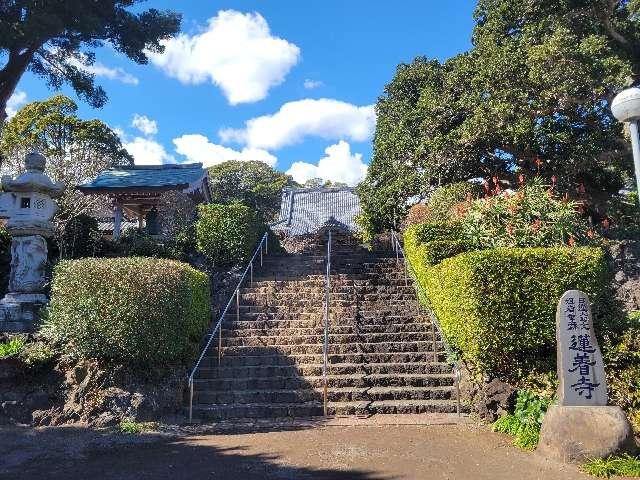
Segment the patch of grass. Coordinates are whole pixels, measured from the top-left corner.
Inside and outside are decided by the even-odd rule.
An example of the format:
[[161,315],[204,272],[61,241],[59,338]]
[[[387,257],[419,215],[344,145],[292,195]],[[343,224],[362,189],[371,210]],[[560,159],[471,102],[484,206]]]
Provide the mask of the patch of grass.
[[120,423],[119,428],[120,433],[129,434],[138,434],[147,431],[155,430],[158,426],[158,423],[154,422],[142,422],[128,421],[124,421]]
[[539,438],[539,427],[534,424],[529,424],[522,422],[516,415],[511,414],[500,417],[492,426],[492,430],[496,432],[506,433],[515,436],[514,445],[525,450],[532,450],[536,448]]
[[4,358],[18,353],[24,348],[25,344],[24,339],[18,337],[12,339],[7,342],[0,343],[0,358]]
[[587,473],[597,477],[605,478],[609,478],[613,476],[634,477],[640,477],[640,458],[627,454],[619,456],[613,456],[603,459],[594,459],[583,465],[582,470]]

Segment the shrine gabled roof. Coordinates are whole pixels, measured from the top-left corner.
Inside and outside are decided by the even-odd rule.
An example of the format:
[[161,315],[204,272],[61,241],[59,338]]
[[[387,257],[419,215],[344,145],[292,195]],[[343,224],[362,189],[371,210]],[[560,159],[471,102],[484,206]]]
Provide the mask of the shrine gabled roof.
[[316,233],[324,228],[331,228],[343,231],[347,233],[354,233],[360,230],[354,219],[361,213],[360,200],[354,188],[344,187],[346,188],[301,188],[297,189],[287,188],[283,189],[280,215],[278,221],[271,226],[275,230],[283,231],[291,235],[304,235]]
[[185,189],[203,180],[207,174],[201,163],[184,164],[146,165],[127,167],[111,168],[100,173],[93,181],[78,185],[78,189],[87,193],[127,191],[136,190],[172,190]]

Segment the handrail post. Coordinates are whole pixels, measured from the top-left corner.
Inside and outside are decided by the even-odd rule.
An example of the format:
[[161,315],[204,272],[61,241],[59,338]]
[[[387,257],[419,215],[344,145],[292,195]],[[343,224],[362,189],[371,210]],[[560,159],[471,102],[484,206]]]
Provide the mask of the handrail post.
[[327,256],[326,268],[325,291],[325,315],[323,355],[323,408],[324,416],[327,416],[328,412],[327,408],[328,384],[327,374],[328,366],[328,340],[329,318],[330,288],[331,249],[332,237],[331,229],[328,233]]
[[239,285],[238,288],[236,290],[236,307],[237,313],[236,318],[239,323],[240,319],[240,290]]
[[222,326],[220,326],[219,331],[218,351],[218,368],[221,364],[222,350]]
[[431,318],[431,331],[433,348],[434,356],[434,362],[438,362],[437,353],[437,346],[436,337],[435,324],[433,318]]
[[251,261],[250,266],[250,286],[253,287],[253,261]]
[[190,395],[189,402],[189,422],[192,422],[193,414],[193,393],[194,395],[193,379],[194,378],[190,377],[189,382]]

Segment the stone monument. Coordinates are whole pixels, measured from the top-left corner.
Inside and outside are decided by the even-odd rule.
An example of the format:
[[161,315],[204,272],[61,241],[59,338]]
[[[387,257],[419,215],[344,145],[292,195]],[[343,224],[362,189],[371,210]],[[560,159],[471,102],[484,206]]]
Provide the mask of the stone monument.
[[614,406],[607,406],[607,388],[602,356],[596,339],[588,296],[583,291],[569,290],[562,296],[557,307],[556,320],[558,387],[558,404],[549,408],[543,422],[537,451],[546,457],[565,462],[582,462],[590,458],[598,457],[602,458],[617,453],[634,453],[636,448],[632,429],[622,409]]
[[62,194],[63,184],[54,182],[43,173],[46,165],[45,157],[37,153],[32,153],[25,156],[25,172],[14,179],[9,176],[2,177],[1,184],[3,191],[0,201],[0,217],[7,218],[6,228],[12,237],[11,252],[11,271],[7,294],[0,302],[0,331],[15,332],[28,332],[33,330],[40,317],[40,310],[48,301],[45,292],[45,277],[48,251],[46,239],[52,235],[54,227],[51,221],[58,208],[54,200]]

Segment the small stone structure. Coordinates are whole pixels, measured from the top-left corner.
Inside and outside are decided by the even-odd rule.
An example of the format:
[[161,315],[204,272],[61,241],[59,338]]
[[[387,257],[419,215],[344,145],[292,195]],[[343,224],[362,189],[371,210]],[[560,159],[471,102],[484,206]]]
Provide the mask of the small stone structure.
[[53,199],[61,196],[64,186],[60,183],[55,183],[43,173],[46,165],[45,157],[37,153],[30,153],[25,158],[25,172],[14,179],[5,175],[1,181],[3,192],[0,198],[0,217],[8,218],[6,228],[12,236],[11,253],[12,258],[10,279],[7,293],[0,303],[0,331],[13,332],[28,332],[33,330],[39,319],[40,310],[48,301],[45,292],[45,273],[48,252],[46,238],[52,235],[54,227],[51,221],[58,208]]
[[559,384],[558,391],[558,405],[550,407],[543,422],[537,451],[543,456],[565,462],[582,462],[589,458],[604,457],[619,453],[634,453],[636,447],[632,429],[622,409],[614,406],[607,406],[607,389],[602,357],[594,331],[590,305],[588,297],[585,293],[577,290],[569,290],[560,298],[556,314],[557,344],[557,363]]

